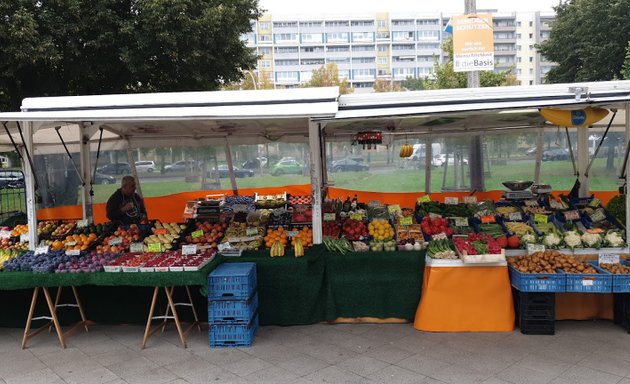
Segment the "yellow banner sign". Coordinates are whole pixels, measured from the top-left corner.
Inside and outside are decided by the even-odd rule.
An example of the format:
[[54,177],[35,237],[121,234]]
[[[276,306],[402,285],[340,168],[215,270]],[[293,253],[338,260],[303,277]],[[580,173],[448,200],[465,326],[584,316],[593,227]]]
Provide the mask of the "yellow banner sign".
[[456,16],[452,17],[453,33],[454,72],[490,70],[494,70],[494,46],[492,14],[471,14],[467,15]]

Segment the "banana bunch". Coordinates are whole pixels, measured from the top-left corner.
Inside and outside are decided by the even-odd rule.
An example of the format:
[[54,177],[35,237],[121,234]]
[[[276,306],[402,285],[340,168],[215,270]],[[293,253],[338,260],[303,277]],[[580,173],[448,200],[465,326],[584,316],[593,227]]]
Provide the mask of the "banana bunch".
[[296,239],[294,247],[295,257],[300,257],[304,256],[304,248],[300,240],[301,239]]
[[403,144],[400,150],[399,157],[404,158],[410,157],[412,155],[413,151],[413,146],[409,144]]
[[270,250],[270,256],[273,257],[281,257],[285,255],[285,251],[283,246],[280,241],[275,241]]

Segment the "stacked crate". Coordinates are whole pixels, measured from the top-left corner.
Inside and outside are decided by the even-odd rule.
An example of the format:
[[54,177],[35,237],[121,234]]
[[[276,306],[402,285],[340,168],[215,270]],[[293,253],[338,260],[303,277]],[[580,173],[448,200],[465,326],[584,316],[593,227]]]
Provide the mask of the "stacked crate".
[[209,339],[210,347],[251,346],[259,324],[258,313],[258,296],[256,287],[257,283],[255,263],[223,263],[208,276],[208,305]]
[[540,335],[553,335],[555,332],[555,293],[551,292],[522,292],[514,289],[514,298],[516,313],[516,318],[517,324],[523,334]]

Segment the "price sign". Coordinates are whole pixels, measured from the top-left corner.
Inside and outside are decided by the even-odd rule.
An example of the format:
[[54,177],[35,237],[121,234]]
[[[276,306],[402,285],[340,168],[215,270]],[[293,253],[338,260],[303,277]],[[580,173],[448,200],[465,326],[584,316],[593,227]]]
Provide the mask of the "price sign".
[[182,255],[193,255],[197,253],[197,244],[193,244],[191,245],[183,245],[182,248]]
[[67,250],[65,253],[66,255],[71,256],[79,256],[81,251],[79,250]]
[[585,286],[592,286],[594,285],[594,281],[591,279],[583,279],[582,281],[582,285]]
[[402,211],[400,205],[396,204],[394,205],[388,205],[387,209],[390,214],[394,214]]
[[565,219],[568,220],[578,220],[580,219],[580,215],[578,211],[576,210],[572,210],[564,213]]
[[548,223],[548,216],[543,214],[535,214],[534,217],[534,221],[537,223]]
[[334,213],[324,213],[324,218],[323,216],[324,221],[335,221],[336,219],[336,214]]
[[297,236],[299,232],[297,231],[287,231],[287,235],[288,237],[292,237]]
[[545,250],[545,245],[543,244],[531,243],[527,243],[527,253],[530,254],[537,252],[544,252]]
[[162,244],[160,243],[151,243],[149,244],[148,245],[148,252],[161,252],[162,250]]
[[477,203],[477,197],[475,196],[465,196],[464,199],[464,203],[469,204],[473,204]]
[[130,252],[135,253],[140,253],[144,252],[144,244],[140,242],[130,243]]
[[597,209],[590,217],[593,222],[598,222],[603,220],[606,218],[605,214],[602,209]]
[[589,203],[588,206],[595,208],[600,206],[601,200],[597,198],[593,198]]
[[513,212],[509,213],[509,220],[514,221],[522,221],[523,219],[522,214],[519,212]]
[[455,226],[460,227],[468,227],[469,225],[468,219],[464,217],[456,217],[454,218]]
[[361,221],[363,220],[363,215],[359,213],[353,213],[355,214],[351,214],[350,217],[351,219]]
[[600,265],[604,263],[609,264],[618,264],[620,263],[620,259],[619,254],[604,253],[600,253],[598,259]]
[[258,235],[258,229],[254,227],[251,227],[246,229],[246,236]]
[[407,226],[411,225],[413,224],[413,220],[412,217],[408,216],[410,217],[402,217],[400,220],[400,225]]
[[218,245],[218,251],[221,252],[228,250],[232,248],[229,243],[225,242],[227,243],[222,243]]
[[440,218],[443,217],[439,214],[434,213],[430,212],[429,215],[430,218],[432,219],[436,218]]
[[44,254],[48,253],[49,249],[49,246],[38,246],[40,247],[36,247],[34,253],[35,255]]
[[0,238],[5,239],[7,239],[11,237],[11,231],[4,230],[0,230]]
[[77,221],[76,227],[79,228],[83,228],[88,226],[88,219],[85,219]]
[[537,206],[539,206],[538,201],[534,200],[525,200],[524,202],[526,206],[532,207]]
[[70,242],[66,242],[65,245],[66,246],[74,246],[78,243],[75,241],[68,241]]
[[110,239],[108,243],[111,246],[117,245],[122,243],[122,237],[118,237],[116,238]]
[[483,215],[485,216],[481,216],[481,222],[484,223],[493,223],[497,221],[493,215]]
[[551,208],[554,209],[558,210],[559,209],[564,209],[564,205],[561,202],[554,199],[550,199],[549,203]]
[[191,233],[191,236],[193,239],[198,238],[204,235],[204,234],[203,230],[198,230]]
[[156,230],[155,228],[154,234],[157,235],[163,235],[167,234],[167,230],[164,228],[157,228]]
[[21,234],[20,237],[20,242],[24,243],[29,242],[29,234],[27,233],[23,234]]
[[458,197],[445,197],[444,202],[445,204],[452,205],[456,205],[460,202],[459,201]]
[[417,202],[420,203],[431,202],[430,195],[423,195],[425,196],[418,197]]

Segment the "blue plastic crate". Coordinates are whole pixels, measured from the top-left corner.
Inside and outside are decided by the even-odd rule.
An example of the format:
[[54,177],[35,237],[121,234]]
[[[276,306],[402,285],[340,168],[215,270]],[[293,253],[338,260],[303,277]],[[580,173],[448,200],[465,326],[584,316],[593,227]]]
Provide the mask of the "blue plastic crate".
[[251,297],[256,288],[257,280],[256,264],[252,262],[246,262],[242,263],[224,263],[218,266],[208,277],[208,300],[245,300]]
[[593,274],[570,274],[566,273],[566,292],[575,292],[598,293],[612,293],[612,274],[603,273]]
[[[591,264],[595,265],[598,270],[603,273],[612,275],[612,293],[630,293],[630,274],[613,274],[603,268],[599,267],[598,262],[591,262]],[[621,261],[621,264],[628,266],[630,266],[630,262],[626,261]]]
[[251,346],[253,343],[254,337],[259,325],[259,318],[257,312],[253,319],[247,324],[211,324],[209,332],[209,343],[210,347],[232,347]]
[[522,292],[566,292],[566,274],[562,273],[549,274],[535,273],[522,273],[511,266],[509,266],[509,272],[512,286]]
[[247,300],[212,300],[208,302],[208,322],[212,324],[227,323],[248,323],[252,318],[258,307],[258,294],[254,292],[254,295]]

